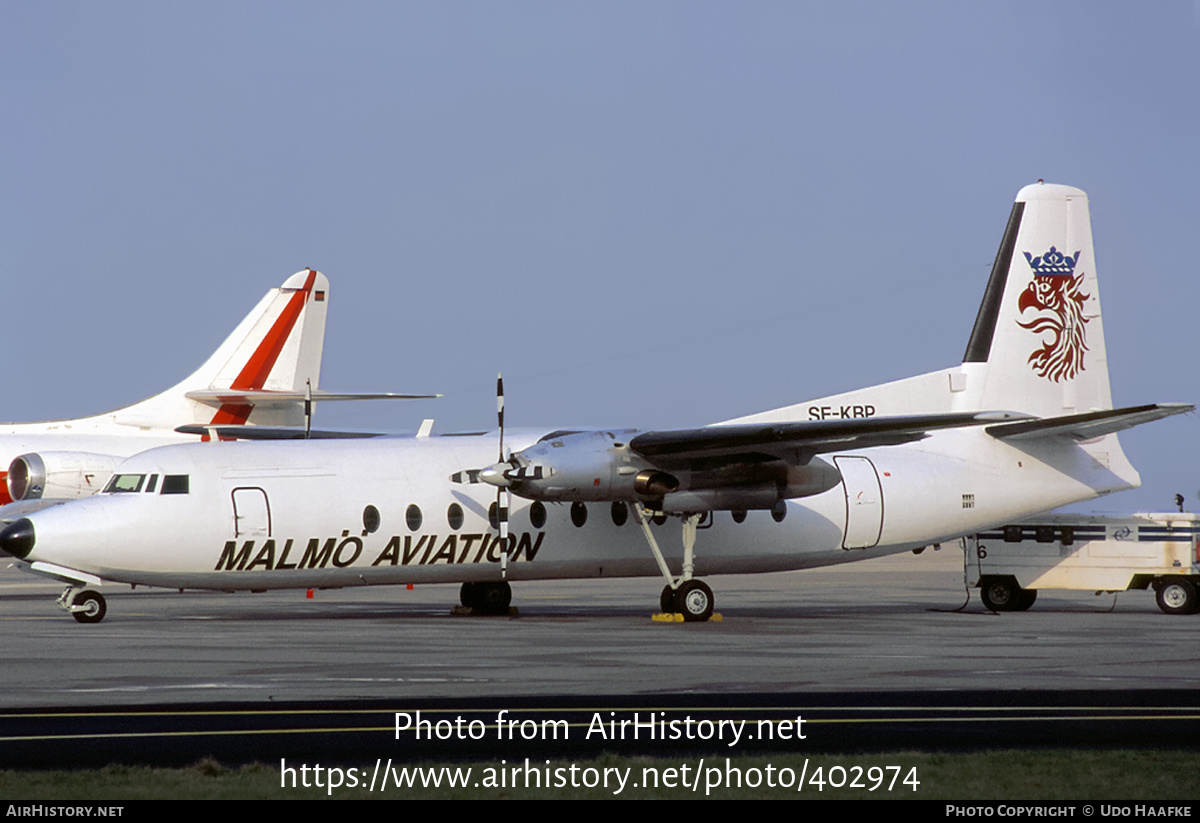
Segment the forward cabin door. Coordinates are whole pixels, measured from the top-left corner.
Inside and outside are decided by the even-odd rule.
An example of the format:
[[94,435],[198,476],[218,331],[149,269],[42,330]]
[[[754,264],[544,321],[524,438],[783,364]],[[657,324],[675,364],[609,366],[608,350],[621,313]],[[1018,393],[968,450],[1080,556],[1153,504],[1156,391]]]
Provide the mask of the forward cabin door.
[[234,519],[234,538],[248,538],[269,537],[271,533],[270,507],[265,490],[258,487],[241,487],[233,489],[232,496]]

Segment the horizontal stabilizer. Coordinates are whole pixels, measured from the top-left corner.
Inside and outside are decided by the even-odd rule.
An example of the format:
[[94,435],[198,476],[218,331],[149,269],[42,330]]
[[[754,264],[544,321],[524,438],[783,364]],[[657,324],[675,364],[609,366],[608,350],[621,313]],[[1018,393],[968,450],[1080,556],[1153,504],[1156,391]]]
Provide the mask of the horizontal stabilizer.
[[382,437],[384,433],[344,431],[328,431],[314,430],[306,432],[304,428],[259,426],[255,425],[214,425],[191,424],[177,427],[175,431],[184,434],[206,435],[225,440],[293,440],[316,439],[350,439]]
[[1080,440],[1087,440],[1110,434],[1148,422],[1195,410],[1195,406],[1186,404],[1151,404],[1140,406],[993,425],[986,429],[987,433],[999,439],[1021,440],[1057,436],[1065,436]]
[[259,408],[274,406],[285,406],[308,400],[317,401],[347,401],[399,399],[403,400],[422,399],[432,399],[442,396],[435,394],[367,393],[348,393],[313,390],[310,395],[303,391],[264,390],[206,389],[187,392],[185,396],[189,398],[213,407],[220,407],[225,404],[249,404]]
[[794,460],[798,451],[809,455],[847,449],[859,449],[922,440],[930,431],[983,425],[1004,420],[1023,420],[1028,416],[1005,412],[962,413],[793,422],[787,423],[722,425],[690,430],[656,431],[639,434],[630,440],[630,449],[663,465],[673,459],[683,461],[732,455],[743,455],[750,452],[786,460]]

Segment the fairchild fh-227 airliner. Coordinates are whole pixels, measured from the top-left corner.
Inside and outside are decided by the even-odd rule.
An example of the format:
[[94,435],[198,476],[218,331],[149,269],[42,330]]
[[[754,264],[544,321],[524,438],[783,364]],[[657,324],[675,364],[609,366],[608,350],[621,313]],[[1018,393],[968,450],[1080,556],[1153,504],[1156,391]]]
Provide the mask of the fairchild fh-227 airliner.
[[60,603],[82,623],[102,620],[107,606],[95,587],[108,583],[233,591],[417,583],[460,583],[462,604],[484,612],[507,612],[513,580],[663,575],[662,609],[696,621],[711,617],[715,598],[702,576],[821,567],[917,549],[1140,484],[1115,434],[1129,427],[1192,409],[1182,404],[1112,407],[1087,197],[1078,188],[1040,183],[1022,188],[1016,199],[960,366],[690,430],[504,430],[502,389],[499,430],[486,435],[273,442],[211,442],[151,449],[120,464],[104,493],[30,514],[0,531],[0,547],[30,570],[68,584]]

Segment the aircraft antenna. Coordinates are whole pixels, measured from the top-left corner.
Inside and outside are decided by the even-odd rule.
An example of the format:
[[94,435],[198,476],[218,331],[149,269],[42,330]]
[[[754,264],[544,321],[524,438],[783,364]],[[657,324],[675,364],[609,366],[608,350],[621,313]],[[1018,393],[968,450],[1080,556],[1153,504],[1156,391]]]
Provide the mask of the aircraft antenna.
[[312,392],[311,379],[306,379],[306,395],[304,403],[305,431],[305,440],[310,439],[311,434],[312,412]]

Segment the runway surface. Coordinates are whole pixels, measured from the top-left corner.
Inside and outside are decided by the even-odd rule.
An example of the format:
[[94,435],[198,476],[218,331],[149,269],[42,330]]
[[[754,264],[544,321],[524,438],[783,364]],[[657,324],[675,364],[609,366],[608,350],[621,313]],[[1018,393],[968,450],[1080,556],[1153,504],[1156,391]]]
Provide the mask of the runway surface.
[[[452,616],[458,587],[379,588],[254,594],[183,593],[105,586],[109,616],[99,625],[80,625],[54,604],[60,587],[11,569],[0,569],[0,620],[5,652],[0,672],[0,767],[47,767],[131,763],[186,764],[210,754],[226,762],[400,762],[431,758],[591,757],[606,751],[643,754],[739,754],[754,751],[883,751],[1045,746],[1194,748],[1200,745],[1200,657],[1195,644],[1200,617],[1171,617],[1159,612],[1152,594],[1042,593],[1031,612],[993,614],[964,589],[959,548],[798,573],[709,578],[722,621],[696,625],[652,622],[662,581],[652,579],[523,583],[513,587],[517,617]],[[753,731],[734,746],[715,736],[615,738],[592,729],[597,720],[674,720],[684,732],[744,720]],[[572,730],[560,739],[536,728],[531,739],[500,738],[496,721],[504,710],[526,729],[547,720]],[[396,738],[396,713],[419,713],[448,736]],[[460,718],[487,728],[481,740],[463,740],[446,725]],[[793,722],[804,716],[806,738]]]
[[624,695],[967,690],[1199,689],[1200,683],[1199,618],[1161,614],[1150,591],[1097,596],[1088,593],[1043,592],[1029,613],[988,613],[973,590],[965,609],[960,549],[953,547],[809,572],[709,578],[723,622],[667,625],[650,621],[662,583],[653,579],[522,583],[513,588],[518,617],[455,617],[456,586],[386,587],[316,592],[310,601],[302,590],[259,594],[179,593],[105,586],[109,616],[98,625],[79,625],[53,603],[59,587],[7,568],[0,572],[0,629],[4,633],[5,665],[0,668],[0,689],[8,708],[246,701],[512,697],[539,695]]

